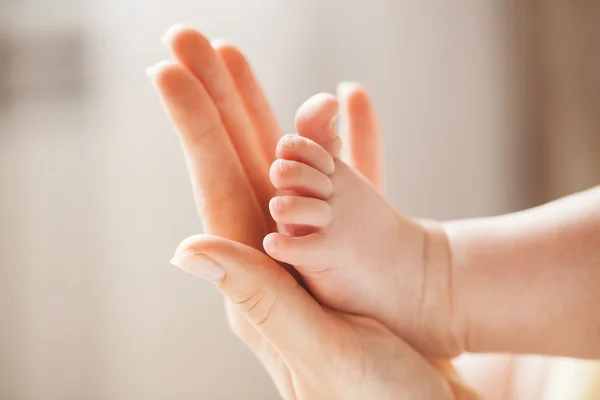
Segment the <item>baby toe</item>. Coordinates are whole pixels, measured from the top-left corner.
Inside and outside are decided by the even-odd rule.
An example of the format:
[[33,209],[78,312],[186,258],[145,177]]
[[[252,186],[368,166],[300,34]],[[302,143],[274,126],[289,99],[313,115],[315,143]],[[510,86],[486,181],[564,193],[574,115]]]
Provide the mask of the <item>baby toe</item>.
[[335,171],[335,165],[333,157],[327,151],[327,150],[312,140],[296,135],[289,134],[282,137],[277,146],[276,153],[277,158],[279,158],[301,162],[314,168],[327,175],[332,175]]
[[271,199],[269,206],[270,211],[273,218],[277,223],[289,225],[298,225],[315,227],[321,229],[326,229],[332,224],[333,218],[333,214],[331,206],[326,202],[322,200],[313,198],[297,196],[278,196]]
[[270,178],[274,187],[281,190],[290,190],[299,195],[303,196],[312,197],[324,200],[328,199],[333,193],[333,184],[331,180],[327,175],[308,165],[295,161],[278,159],[271,165],[270,172]]

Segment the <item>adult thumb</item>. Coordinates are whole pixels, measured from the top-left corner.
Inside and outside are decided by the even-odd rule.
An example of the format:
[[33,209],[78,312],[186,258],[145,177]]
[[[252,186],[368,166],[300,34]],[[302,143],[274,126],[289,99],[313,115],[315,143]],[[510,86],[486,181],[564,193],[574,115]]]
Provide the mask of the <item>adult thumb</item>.
[[243,244],[218,237],[207,235],[196,235],[186,239],[179,245],[171,262],[179,268],[213,282],[224,295],[256,328],[281,353],[293,356],[296,360],[303,359],[310,361],[328,333],[331,317],[296,281],[288,272],[264,253]]

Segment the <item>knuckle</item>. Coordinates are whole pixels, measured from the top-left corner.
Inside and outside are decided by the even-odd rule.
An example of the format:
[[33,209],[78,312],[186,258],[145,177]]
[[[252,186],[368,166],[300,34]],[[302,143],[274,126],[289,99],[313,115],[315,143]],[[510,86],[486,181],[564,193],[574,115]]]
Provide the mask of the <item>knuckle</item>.
[[259,326],[265,324],[270,318],[277,301],[277,296],[267,291],[263,286],[251,285],[242,291],[234,302],[252,324]]
[[191,138],[192,144],[195,146],[203,146],[206,141],[211,139],[214,136],[223,132],[225,132],[225,128],[223,122],[219,121],[218,123],[208,128],[203,130],[202,132],[198,132],[192,135]]
[[223,214],[227,210],[226,206],[230,203],[232,203],[232,199],[235,199],[239,189],[232,185],[225,184],[220,191],[204,192],[199,188],[194,185],[193,195],[197,210],[198,213],[201,218],[206,218],[213,213]]

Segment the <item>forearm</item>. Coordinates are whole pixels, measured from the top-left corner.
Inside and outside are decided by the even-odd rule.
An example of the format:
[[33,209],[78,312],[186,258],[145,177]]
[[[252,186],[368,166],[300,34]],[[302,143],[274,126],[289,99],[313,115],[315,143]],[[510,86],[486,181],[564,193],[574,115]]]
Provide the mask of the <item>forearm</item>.
[[600,356],[600,187],[530,210],[493,218],[449,222],[444,224],[450,243],[456,311],[463,323],[462,330],[467,350],[477,352],[494,351],[531,352],[596,358]]

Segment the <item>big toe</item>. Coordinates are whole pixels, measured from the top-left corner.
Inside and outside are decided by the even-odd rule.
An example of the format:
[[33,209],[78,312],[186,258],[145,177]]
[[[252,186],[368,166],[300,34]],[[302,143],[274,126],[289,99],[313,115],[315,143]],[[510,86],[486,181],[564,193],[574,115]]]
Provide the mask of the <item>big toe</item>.
[[335,124],[339,109],[339,105],[337,100],[333,95],[325,93],[321,93],[311,97],[300,106],[296,114],[295,123],[299,135],[312,140],[323,147],[335,158],[339,158],[341,147],[341,141],[338,135],[336,124]]

